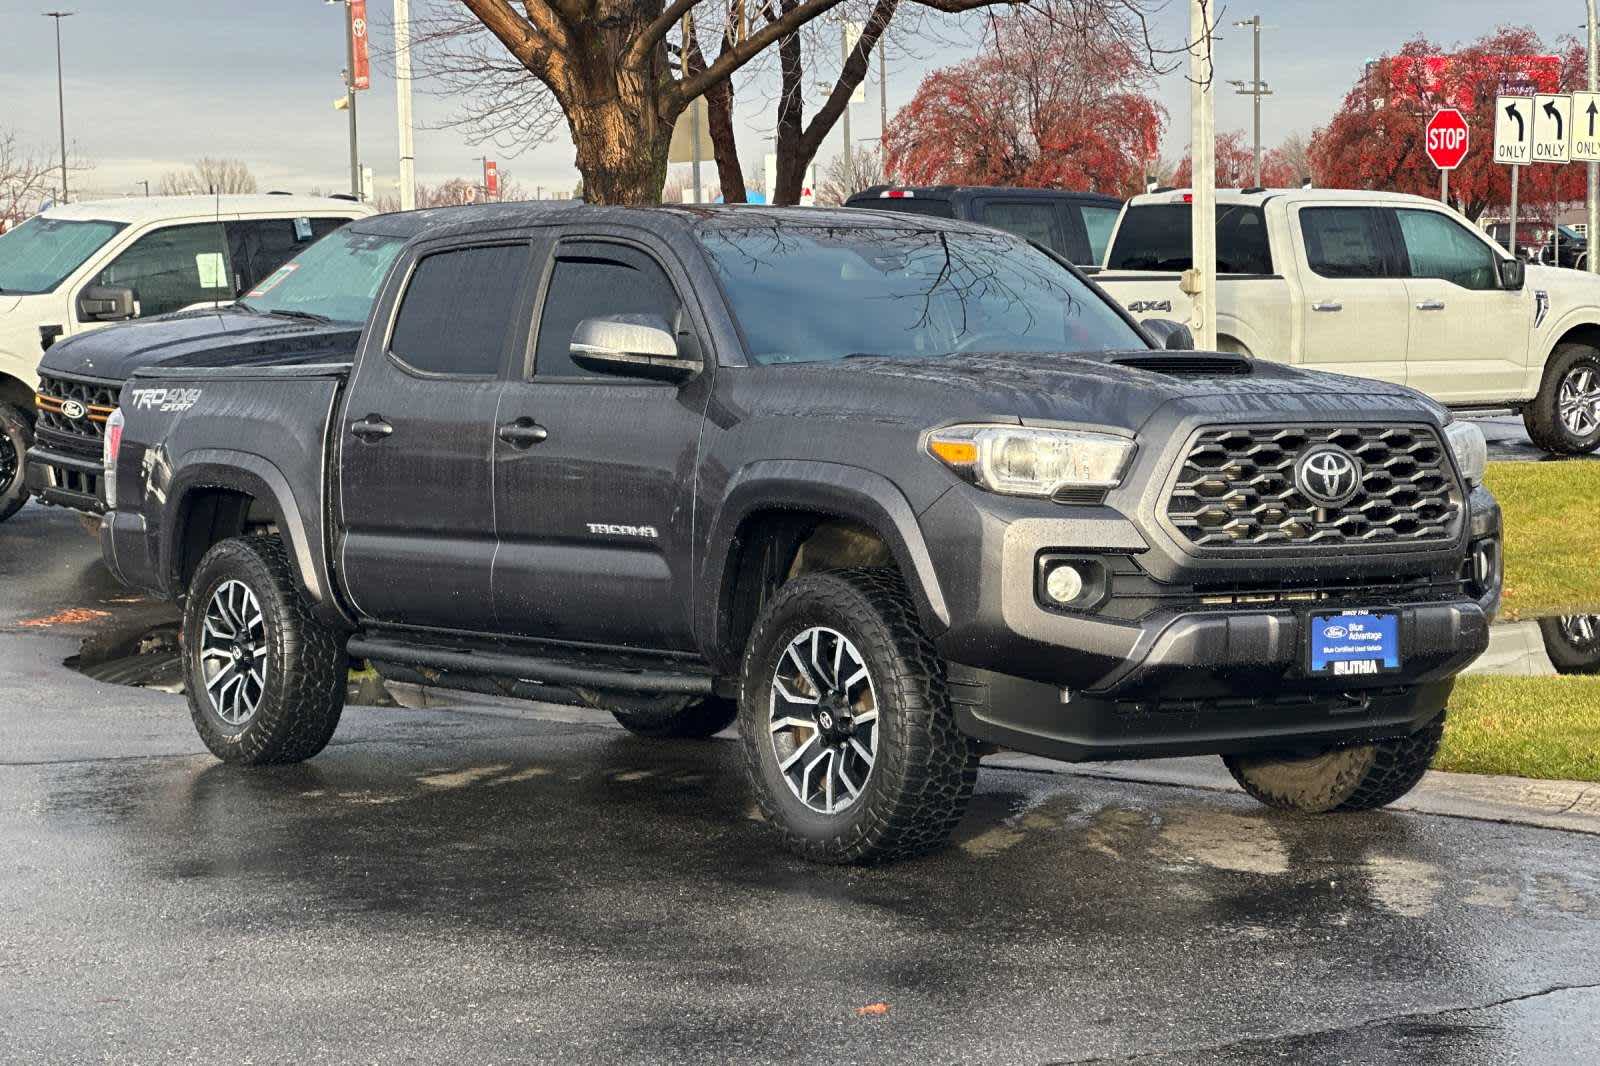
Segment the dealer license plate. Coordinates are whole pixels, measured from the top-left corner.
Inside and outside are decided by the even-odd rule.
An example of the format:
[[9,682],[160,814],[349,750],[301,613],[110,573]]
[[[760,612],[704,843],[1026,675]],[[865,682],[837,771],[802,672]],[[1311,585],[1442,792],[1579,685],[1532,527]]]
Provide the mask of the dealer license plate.
[[1349,611],[1333,615],[1311,616],[1309,627],[1309,669],[1311,674],[1338,677],[1370,675],[1398,670],[1400,666],[1399,621],[1397,613]]

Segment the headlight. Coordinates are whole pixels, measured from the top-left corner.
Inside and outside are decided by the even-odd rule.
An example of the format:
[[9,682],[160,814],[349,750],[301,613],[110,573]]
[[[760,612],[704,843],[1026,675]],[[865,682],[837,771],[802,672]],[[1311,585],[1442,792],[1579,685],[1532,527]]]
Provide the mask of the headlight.
[[1446,426],[1444,431],[1460,471],[1470,486],[1477,486],[1483,482],[1487,459],[1487,446],[1483,432],[1475,423],[1456,421]]
[[1114,435],[1074,430],[1037,429],[1008,425],[960,425],[936,431],[928,435],[927,452],[975,484],[992,492],[1045,498],[1067,488],[1106,489],[1119,485],[1135,446],[1131,440]]

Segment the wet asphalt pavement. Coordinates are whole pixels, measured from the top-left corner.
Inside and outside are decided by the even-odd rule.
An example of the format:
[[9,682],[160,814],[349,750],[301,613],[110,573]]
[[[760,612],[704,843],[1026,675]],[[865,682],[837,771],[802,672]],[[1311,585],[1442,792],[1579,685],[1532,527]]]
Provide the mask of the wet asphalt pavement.
[[[71,517],[33,507],[0,529],[0,1060],[23,1062],[321,1062],[474,1061],[734,1062],[1581,1063],[1600,1061],[1600,836],[1405,813],[1309,819],[1270,814],[1242,796],[988,767],[954,847],[930,859],[870,871],[813,867],[777,851],[756,819],[733,742],[643,742],[589,713],[485,704],[451,711],[351,707],[331,748],[304,766],[257,771],[224,767],[203,753],[179,696],[102,684],[61,667],[86,636],[161,614],[110,584]],[[108,613],[25,627],[70,607]]]

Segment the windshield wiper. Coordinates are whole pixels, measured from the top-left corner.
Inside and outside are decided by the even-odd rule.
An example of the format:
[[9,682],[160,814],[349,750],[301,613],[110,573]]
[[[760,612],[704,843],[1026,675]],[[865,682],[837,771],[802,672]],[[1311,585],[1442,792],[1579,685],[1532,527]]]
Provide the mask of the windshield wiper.
[[267,312],[259,312],[270,315],[293,318],[322,323],[328,323],[333,321],[329,316],[300,310],[275,309]]

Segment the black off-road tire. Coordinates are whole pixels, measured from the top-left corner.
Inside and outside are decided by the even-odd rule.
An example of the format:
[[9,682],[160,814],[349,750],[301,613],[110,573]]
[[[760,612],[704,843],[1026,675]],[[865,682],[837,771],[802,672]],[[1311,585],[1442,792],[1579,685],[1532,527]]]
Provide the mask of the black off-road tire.
[[[906,859],[944,847],[970,801],[978,772],[978,746],[958,730],[946,691],[945,664],[924,632],[903,580],[889,569],[859,568],[809,574],[785,584],[764,607],[747,642],[741,675],[739,720],[748,773],[760,808],[787,848],[806,859],[833,864],[866,864]],[[818,624],[845,634],[862,654],[877,692],[878,751],[861,796],[840,813],[824,814],[807,807],[785,784],[771,740],[770,694],[775,666],[795,636]]]
[[1580,343],[1563,343],[1556,346],[1547,362],[1539,392],[1522,410],[1525,427],[1531,441],[1545,451],[1558,455],[1579,455],[1594,451],[1600,444],[1600,427],[1581,437],[1568,430],[1559,416],[1559,390],[1570,373],[1581,366],[1591,368],[1600,379],[1600,350]]
[[0,521],[6,520],[22,508],[29,498],[25,477],[26,453],[33,442],[33,425],[27,414],[14,405],[0,402]]
[[[1556,616],[1540,618],[1538,624],[1546,651],[1559,675],[1587,675],[1600,674],[1600,614],[1580,614],[1568,616]],[[1581,632],[1574,622],[1587,622]]]
[[1314,756],[1268,755],[1223,756],[1225,764],[1238,784],[1255,799],[1269,807],[1308,813],[1375,810],[1395,802],[1417,786],[1437,753],[1442,739],[1444,715],[1421,730],[1403,738],[1372,743],[1335,747]]
[[[348,667],[344,635],[316,620],[302,596],[280,537],[275,535],[234,538],[220,542],[204,555],[189,585],[182,625],[185,682],[192,718],[205,745],[223,762],[247,765],[287,764],[307,760],[321,751],[334,735],[345,702]],[[228,724],[215,710],[206,694],[200,652],[205,613],[217,588],[231,579],[243,583],[255,596],[262,612],[267,653],[263,693],[255,713],[239,727]]]
[[704,739],[722,731],[732,724],[737,717],[738,705],[736,701],[715,696],[691,700],[675,709],[629,709],[611,708],[615,719],[628,731],[638,736],[651,739]]

